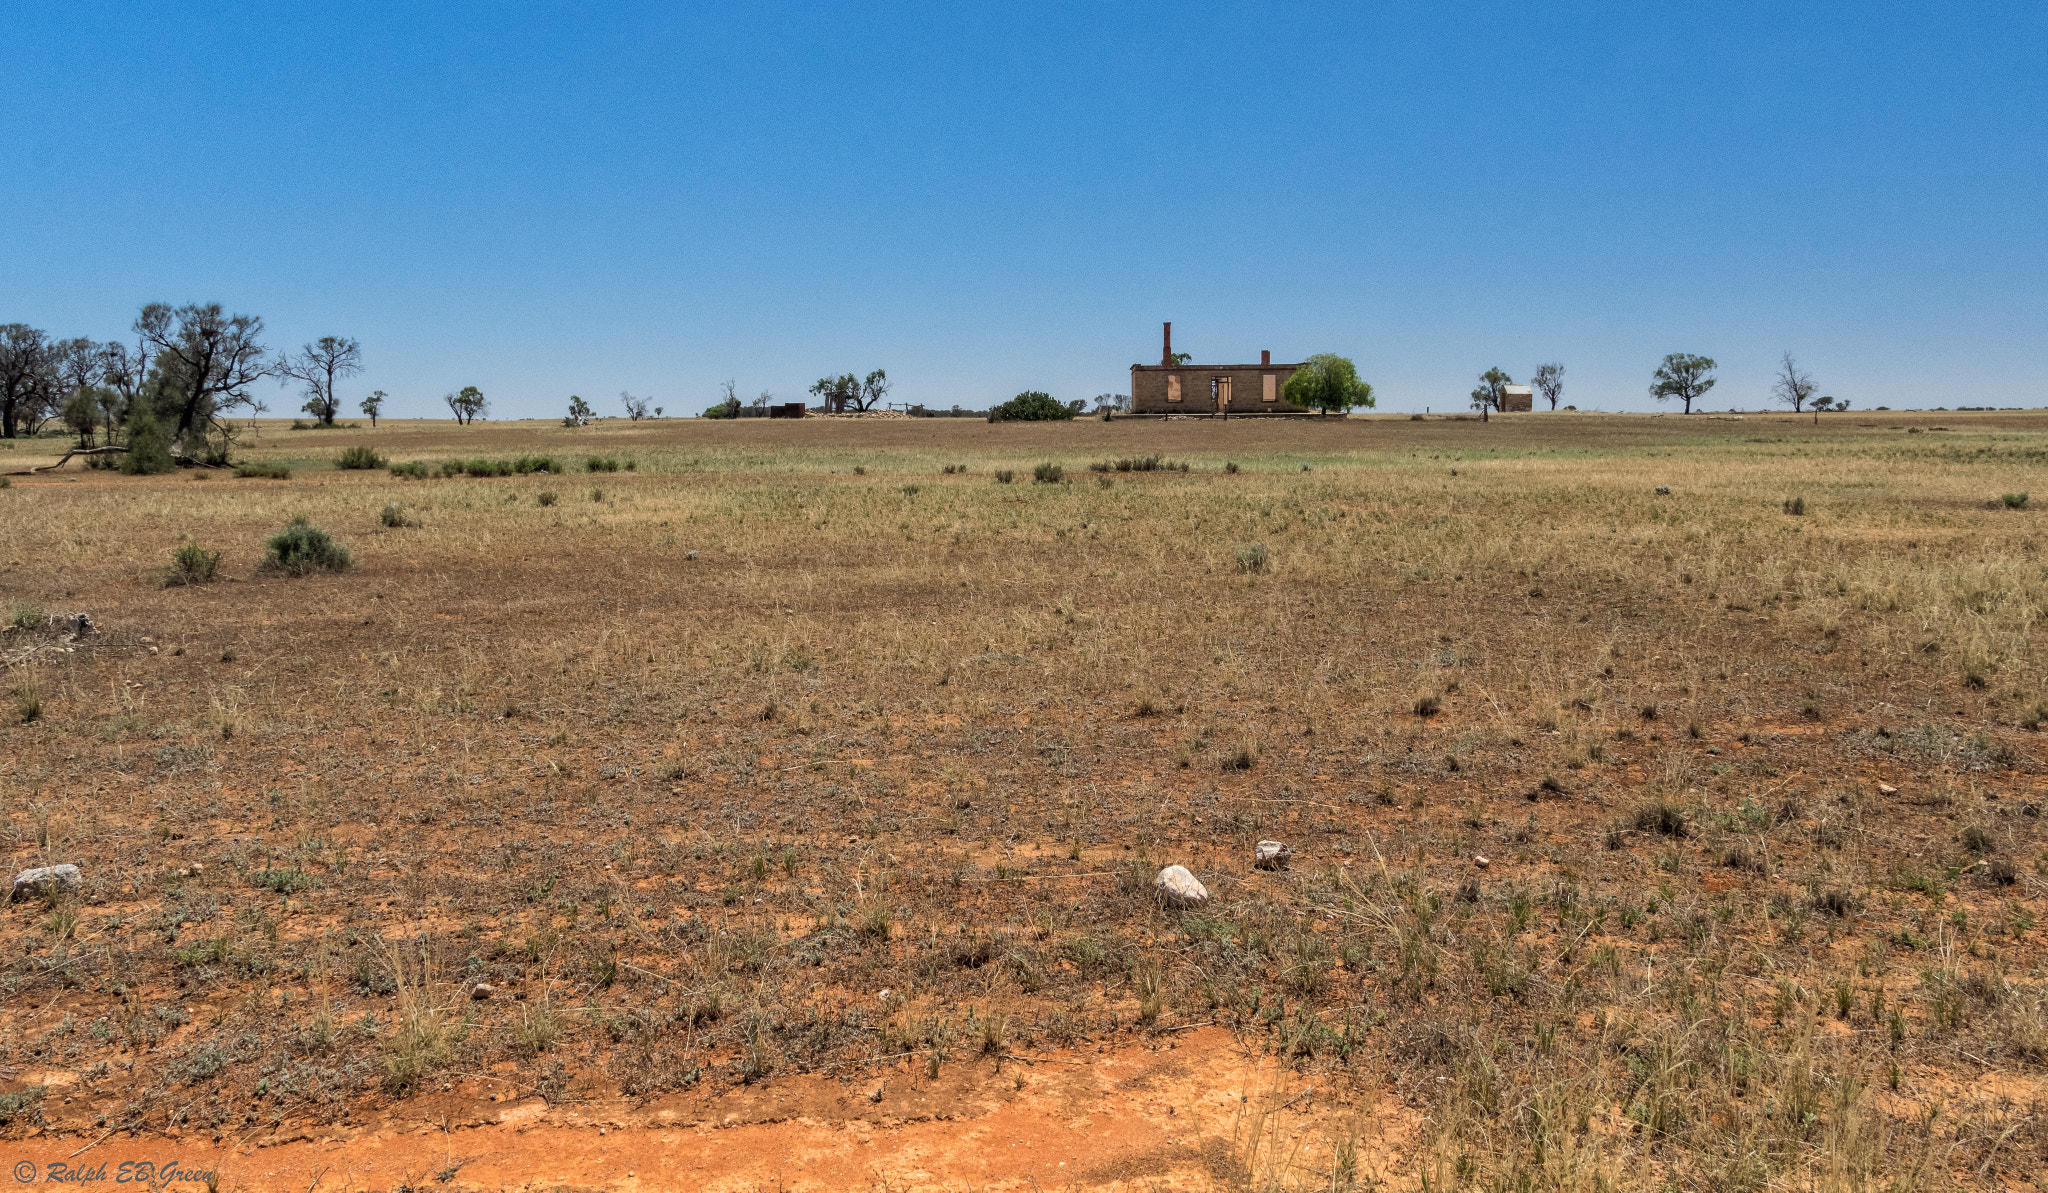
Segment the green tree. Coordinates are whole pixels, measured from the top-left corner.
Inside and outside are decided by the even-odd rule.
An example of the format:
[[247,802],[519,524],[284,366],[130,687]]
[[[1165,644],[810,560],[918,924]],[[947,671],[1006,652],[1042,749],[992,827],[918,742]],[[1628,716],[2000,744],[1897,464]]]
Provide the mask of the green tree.
[[1324,353],[1311,356],[1288,380],[1283,390],[1284,399],[1296,407],[1339,413],[1358,407],[1371,408],[1377,402],[1371,385],[1361,380],[1352,360],[1337,355]]
[[361,400],[360,407],[363,413],[372,419],[373,430],[376,426],[383,405],[389,396],[383,391],[379,390]]
[[595,413],[589,403],[578,395],[570,395],[568,412],[563,421],[563,426],[574,427],[586,425],[594,419]]
[[1666,356],[1654,374],[1649,394],[1659,401],[1680,400],[1683,406],[1683,413],[1689,414],[1691,405],[1714,387],[1716,380],[1712,374],[1717,365],[1713,359],[1684,353],[1674,353]]
[[1512,378],[1501,369],[1494,366],[1481,375],[1479,385],[1471,393],[1471,406],[1481,411],[1483,419],[1488,417],[1490,411],[1501,409],[1506,387],[1512,383]]
[[1563,385],[1562,379],[1565,369],[1561,363],[1546,363],[1538,366],[1532,379],[1532,387],[1548,402],[1550,411],[1555,411],[1561,396]]
[[89,448],[94,446],[95,435],[100,423],[102,406],[101,401],[102,393],[98,388],[87,386],[72,390],[65,401],[61,416],[66,426],[79,437],[78,447]]
[[809,393],[821,399],[828,412],[871,410],[885,397],[892,387],[883,369],[876,369],[868,374],[864,380],[850,373],[822,378],[812,386]]
[[444,400],[457,418],[459,424],[468,424],[485,414],[488,409],[488,401],[478,388],[472,385],[464,387],[458,392],[445,395]]

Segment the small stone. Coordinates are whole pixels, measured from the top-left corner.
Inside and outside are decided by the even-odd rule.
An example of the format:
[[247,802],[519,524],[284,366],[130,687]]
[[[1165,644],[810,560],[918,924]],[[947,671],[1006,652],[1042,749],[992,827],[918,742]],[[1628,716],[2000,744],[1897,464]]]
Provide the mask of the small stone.
[[207,867],[202,863],[193,863],[189,868],[192,874],[196,875],[203,874]]
[[698,558],[698,551],[694,550],[687,551],[685,556],[686,560],[693,561]]
[[1661,495],[1670,495],[1672,489],[1667,485],[1658,485],[1655,490],[1656,494]]
[[1255,867],[1262,870],[1283,870],[1288,868],[1292,857],[1292,850],[1282,842],[1263,840],[1255,844],[1254,863]]
[[886,1079],[877,1082],[868,1092],[866,1096],[868,1101],[872,1103],[880,1103],[883,1099],[886,1088]]
[[1208,900],[1209,894],[1205,887],[1183,866],[1176,864],[1163,868],[1155,879],[1155,890],[1161,899],[1169,906],[1182,908],[1200,905]]
[[1883,796],[1890,796],[1895,795],[1899,792],[1896,787],[1886,783],[1881,782],[1877,784],[1877,792]]
[[1484,869],[1489,868],[1491,862],[1486,856],[1474,854],[1472,859],[1474,864],[1477,868]]
[[487,983],[479,982],[471,988],[470,997],[473,1001],[483,1001],[492,998],[495,992],[494,987]]
[[81,870],[72,863],[33,868],[21,872],[14,878],[9,901],[40,896],[46,893],[76,893],[81,885]]

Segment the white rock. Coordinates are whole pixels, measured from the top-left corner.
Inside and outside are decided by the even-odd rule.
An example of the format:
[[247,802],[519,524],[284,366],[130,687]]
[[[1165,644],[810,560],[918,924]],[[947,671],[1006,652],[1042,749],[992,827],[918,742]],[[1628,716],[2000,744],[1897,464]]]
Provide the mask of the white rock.
[[1254,863],[1256,868],[1264,870],[1282,870],[1288,868],[1292,857],[1292,850],[1282,842],[1268,840],[1262,840],[1255,844]]
[[1176,864],[1162,869],[1154,880],[1155,891],[1167,905],[1175,907],[1187,907],[1200,905],[1208,900],[1209,894],[1205,887],[1183,866]]
[[1883,796],[1891,796],[1898,794],[1898,789],[1890,784],[1881,782],[1877,784],[1877,792]]
[[46,888],[58,893],[75,893],[81,885],[81,872],[78,866],[71,864],[62,864],[54,866],[34,868],[21,872],[14,878],[9,902],[42,895]]
[[1490,867],[1490,861],[1486,856],[1474,854],[1472,859],[1475,867],[1483,869]]
[[471,999],[477,1001],[489,1000],[495,993],[494,987],[487,983],[479,982],[472,987],[470,994]]

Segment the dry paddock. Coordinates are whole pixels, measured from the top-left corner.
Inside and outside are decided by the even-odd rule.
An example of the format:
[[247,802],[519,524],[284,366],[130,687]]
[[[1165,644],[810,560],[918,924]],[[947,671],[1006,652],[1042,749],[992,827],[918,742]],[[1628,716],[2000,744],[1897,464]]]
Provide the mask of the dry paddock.
[[[597,1108],[715,1122],[720,1100],[896,1079],[895,1093],[814,1113],[844,1123],[924,1087],[984,1108],[1024,1093],[1020,1059],[1163,1047],[1222,1030],[1241,1063],[1285,1066],[1266,1093],[1314,1086],[1324,1108],[1262,1146],[1265,1118],[1221,1118],[1112,1180],[1308,1187],[1748,1188],[2023,1187],[2048,1165],[2048,987],[2042,938],[2043,511],[2001,498],[2048,487],[2048,414],[1854,413],[1808,419],[1603,416],[997,425],[943,419],[448,425],[255,432],[250,457],[290,467],[289,480],[62,470],[0,488],[0,652],[0,802],[12,865],[80,864],[81,892],[13,903],[0,924],[0,1139],[351,1140],[410,1116],[529,1104],[567,1130]],[[350,549],[352,569],[297,578],[262,571],[266,538],[302,515]],[[1213,893],[1201,909],[1161,908],[1148,884],[1167,862],[1187,864]],[[222,554],[212,583],[165,587],[170,552],[189,542]],[[444,461],[553,457],[546,473],[438,477]],[[427,465],[424,479],[331,466],[351,445]],[[56,458],[59,441],[0,447],[0,472]],[[67,643],[34,615],[77,611],[100,629]],[[1260,838],[1296,849],[1287,872],[1250,867]]]

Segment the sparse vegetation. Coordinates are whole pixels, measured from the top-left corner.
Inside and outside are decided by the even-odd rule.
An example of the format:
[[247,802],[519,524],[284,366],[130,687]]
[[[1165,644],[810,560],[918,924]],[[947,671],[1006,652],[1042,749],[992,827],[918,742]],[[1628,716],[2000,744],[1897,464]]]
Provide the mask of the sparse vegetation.
[[373,470],[387,467],[387,460],[372,447],[365,445],[356,445],[343,449],[335,460],[336,470]]
[[[87,884],[0,917],[0,1026],[16,1076],[0,1118],[76,1149],[120,1123],[234,1139],[252,1130],[327,1133],[425,1105],[492,1116],[491,1092],[584,1115],[657,1102],[712,1122],[800,1087],[845,1091],[852,1116],[895,1119],[957,1089],[1026,1112],[1111,1075],[1208,1138],[1245,1116],[1237,1150],[1158,1154],[1160,1187],[1497,1189],[2025,1187],[2043,1147],[2033,1090],[2048,1071],[2048,854],[2035,772],[2047,695],[2039,548],[2030,518],[1986,505],[2048,459],[2039,414],[1943,415],[1951,431],[1914,436],[1850,421],[1685,420],[1667,417],[1006,425],[926,420],[606,424],[607,430],[399,422],[376,433],[407,500],[381,515],[374,486],[313,467],[292,486],[189,485],[184,476],[25,480],[0,503],[0,537],[19,557],[0,627],[0,740],[20,867],[79,858]],[[428,509],[431,533],[376,533],[360,579],[160,592],[150,583],[175,542],[243,558],[293,512],[347,536]],[[564,458],[582,475],[595,436],[630,435],[638,472],[489,482],[438,460]],[[1033,460],[1106,461],[1114,487],[1016,488]],[[1166,863],[1188,865],[1211,898],[1163,908],[1151,884]],[[303,457],[309,436],[251,435],[253,462]],[[89,1075],[39,1101],[18,1087],[46,1069]],[[1288,871],[1252,867],[1261,839],[1295,850]],[[1156,450],[1190,471],[1125,477]],[[90,611],[100,638],[69,640],[73,612]]]

